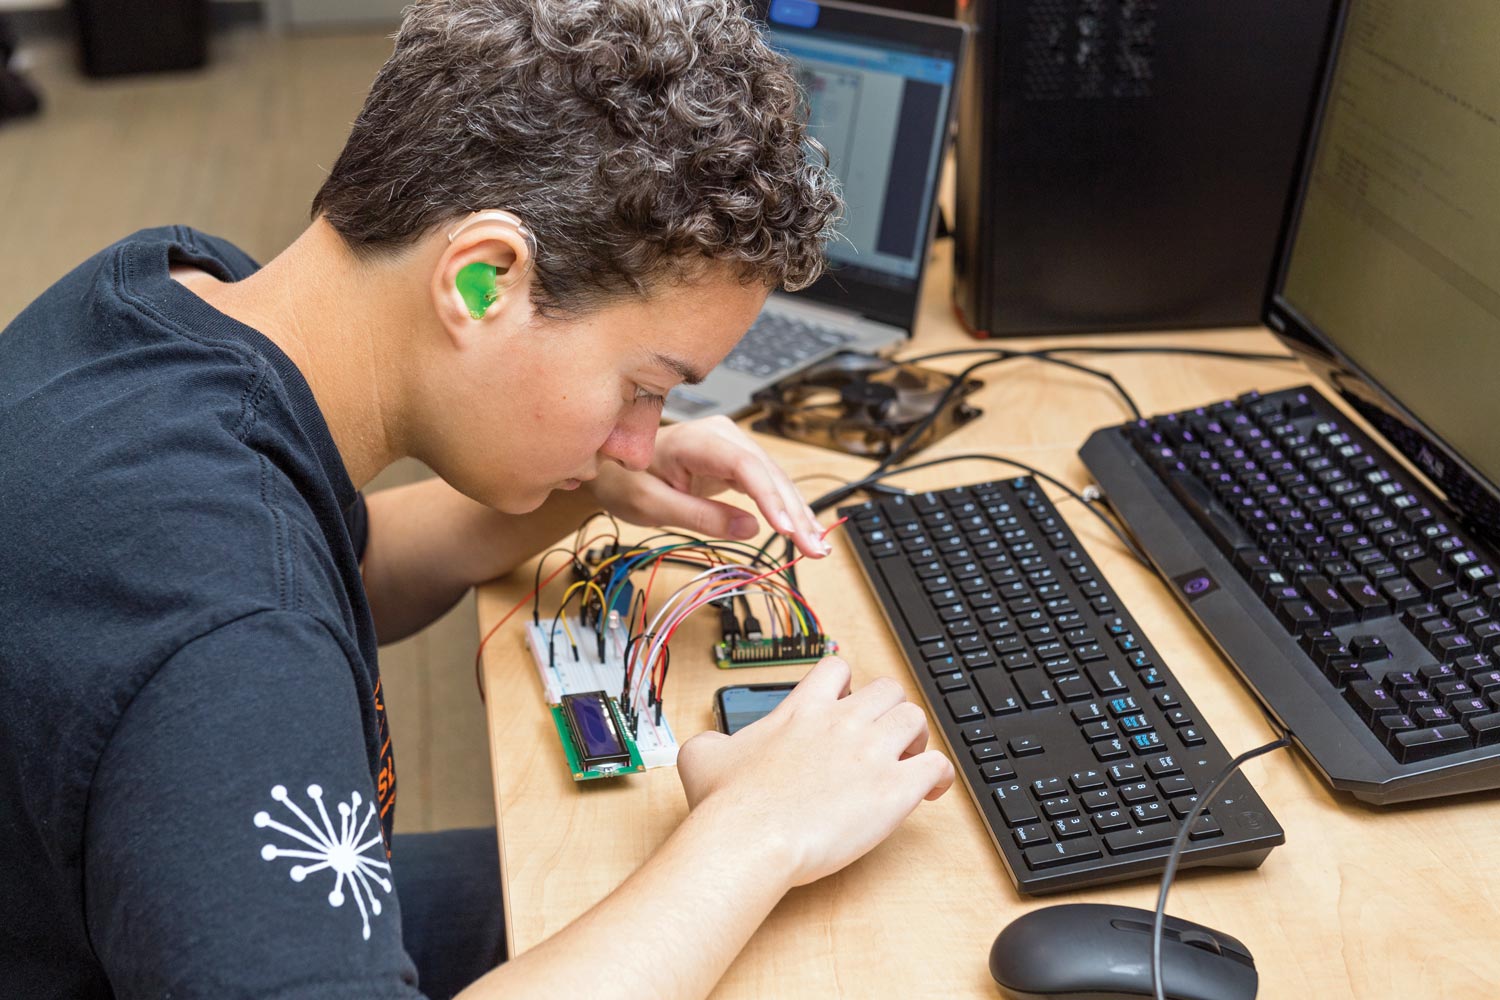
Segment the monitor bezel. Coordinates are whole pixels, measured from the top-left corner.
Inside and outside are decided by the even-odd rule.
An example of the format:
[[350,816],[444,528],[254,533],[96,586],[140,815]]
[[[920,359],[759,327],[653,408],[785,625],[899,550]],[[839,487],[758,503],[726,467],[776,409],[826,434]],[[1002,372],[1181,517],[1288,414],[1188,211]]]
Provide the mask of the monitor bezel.
[[942,136],[933,195],[924,209],[926,214],[916,277],[907,280],[884,275],[881,279],[861,278],[857,269],[830,261],[828,269],[815,283],[794,293],[800,298],[858,313],[863,317],[911,331],[917,314],[938,219],[937,195],[942,183],[942,166],[952,140],[969,31],[966,25],[956,21],[908,12],[843,4],[832,0],[822,0],[817,24],[812,30],[769,20],[770,0],[753,0],[752,13],[761,23],[778,31],[818,36],[830,31],[946,53],[954,60],[954,76],[942,115]]
[[1283,293],[1293,247],[1334,74],[1352,0],[1342,0],[1336,6],[1319,70],[1319,83],[1298,157],[1298,167],[1278,242],[1277,256],[1266,295],[1263,321],[1315,375],[1341,397],[1374,427],[1388,444],[1419,468],[1447,499],[1452,513],[1493,547],[1500,546],[1500,489],[1343,351],[1336,342],[1296,309]]

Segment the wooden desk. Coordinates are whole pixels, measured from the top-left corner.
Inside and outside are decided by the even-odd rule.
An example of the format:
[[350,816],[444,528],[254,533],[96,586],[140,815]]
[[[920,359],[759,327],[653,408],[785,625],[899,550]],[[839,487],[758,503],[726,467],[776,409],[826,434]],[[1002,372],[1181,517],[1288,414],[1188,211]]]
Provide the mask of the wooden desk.
[[[1263,998],[1479,998],[1500,994],[1500,972],[1494,961],[1500,939],[1500,865],[1496,865],[1500,796],[1479,796],[1379,811],[1330,791],[1300,757],[1285,751],[1249,762],[1246,773],[1286,830],[1288,840],[1254,871],[1196,870],[1179,876],[1168,910],[1244,940],[1258,960]],[[889,840],[846,871],[789,894],[727,972],[714,997],[996,998],[987,967],[989,947],[1002,926],[1031,908],[1057,901],[1103,901],[1153,907],[1157,882],[1141,881],[1039,901],[1017,895],[967,793],[959,785],[939,802],[923,804]],[[514,946],[523,951],[561,928],[623,881],[669,833],[687,811],[676,774],[670,768],[584,787],[570,780],[517,617],[488,643],[483,669]],[[1091,430],[1128,417],[1106,384],[1056,366],[1014,361],[989,370],[974,401],[986,414],[920,456],[979,451],[1018,457],[1080,488],[1090,480],[1075,452]],[[1254,700],[1155,577],[1128,557],[1095,519],[1064,501],[1061,511],[1231,753],[1272,738]],[[1252,388],[1267,390],[1310,380],[1297,365],[1207,360],[1174,356],[1096,356],[1086,362],[1113,372],[1148,414],[1205,403]],[[856,685],[883,674],[901,679],[914,702],[922,699],[847,546],[800,571],[804,589],[853,666]],[[679,739],[712,726],[711,695],[722,684],[796,679],[799,668],[718,671],[707,656],[716,623],[702,615],[678,632],[666,704]],[[1258,351],[1280,350],[1268,331],[1245,331],[1003,342],[1009,347],[1065,343],[1186,344]],[[958,329],[947,300],[948,268],[940,258],[929,286],[914,349],[978,346]],[[852,479],[870,467],[866,461],[767,437],[766,446],[795,477],[821,472]],[[934,488],[999,477],[1005,470],[992,463],[954,463],[904,477],[905,486]],[[481,633],[530,588],[529,569],[478,593]],[[810,496],[833,484],[812,481]]]

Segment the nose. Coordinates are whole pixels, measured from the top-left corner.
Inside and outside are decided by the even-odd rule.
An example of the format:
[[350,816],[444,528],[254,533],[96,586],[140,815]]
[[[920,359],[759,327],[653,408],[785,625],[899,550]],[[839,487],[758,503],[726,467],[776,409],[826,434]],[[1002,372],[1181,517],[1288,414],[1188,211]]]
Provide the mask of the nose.
[[656,436],[660,426],[660,415],[655,409],[648,407],[631,407],[617,422],[600,450],[602,456],[617,463],[630,471],[644,471],[649,467],[653,456]]

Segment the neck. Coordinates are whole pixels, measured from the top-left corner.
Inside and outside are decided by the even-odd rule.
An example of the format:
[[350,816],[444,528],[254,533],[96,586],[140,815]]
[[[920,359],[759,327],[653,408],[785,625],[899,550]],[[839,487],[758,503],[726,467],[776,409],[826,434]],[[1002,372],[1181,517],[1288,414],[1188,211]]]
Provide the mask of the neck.
[[395,268],[361,262],[349,252],[335,231],[320,218],[284,251],[249,278],[233,284],[219,283],[204,273],[176,276],[218,310],[260,331],[288,355],[309,384],[353,483],[360,489],[389,464],[408,453],[401,434],[406,388],[398,354],[391,349],[395,337],[413,337],[418,318],[407,315],[411,303],[422,301],[421,290],[402,287],[410,279]]

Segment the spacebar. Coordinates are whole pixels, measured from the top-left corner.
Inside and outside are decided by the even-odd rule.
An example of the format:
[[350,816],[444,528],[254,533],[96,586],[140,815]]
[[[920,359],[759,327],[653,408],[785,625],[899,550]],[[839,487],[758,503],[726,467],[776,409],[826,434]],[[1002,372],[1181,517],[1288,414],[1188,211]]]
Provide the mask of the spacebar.
[[[881,574],[891,592],[894,605],[905,619],[915,641],[920,644],[944,638],[944,632],[929,603],[928,595],[920,589],[908,566],[893,560],[882,560],[877,563],[880,567]],[[888,574],[884,567],[885,562],[893,562],[895,569]]]

